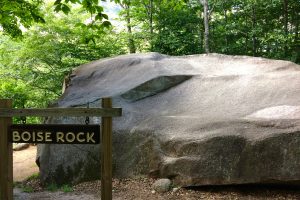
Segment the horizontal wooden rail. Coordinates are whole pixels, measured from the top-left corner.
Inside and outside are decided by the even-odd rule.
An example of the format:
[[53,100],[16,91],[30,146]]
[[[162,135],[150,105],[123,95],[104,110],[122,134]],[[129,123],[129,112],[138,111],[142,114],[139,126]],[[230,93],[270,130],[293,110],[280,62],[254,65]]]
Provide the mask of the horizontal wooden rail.
[[113,117],[117,117],[122,115],[122,108],[57,108],[35,109],[11,109],[1,108],[0,111],[0,117],[14,117],[18,116],[21,117],[32,116],[51,117],[72,116],[77,117],[84,116]]

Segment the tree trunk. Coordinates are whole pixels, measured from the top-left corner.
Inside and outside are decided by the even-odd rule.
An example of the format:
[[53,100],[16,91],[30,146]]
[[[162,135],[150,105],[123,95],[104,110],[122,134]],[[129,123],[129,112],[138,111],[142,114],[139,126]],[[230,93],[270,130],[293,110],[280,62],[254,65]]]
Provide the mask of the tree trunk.
[[295,32],[294,41],[297,45],[297,43],[299,39],[299,19],[298,18],[294,21],[296,22],[295,27]]
[[128,35],[128,44],[129,52],[132,53],[136,53],[136,49],[135,44],[133,39],[132,28],[131,22],[130,9],[130,1],[126,6],[125,4],[126,14],[126,19]]
[[149,0],[148,2],[148,0],[145,2],[146,1],[141,1],[142,5],[143,4],[147,14],[149,23],[150,40],[150,51],[154,50],[153,49],[153,45],[152,42],[153,38],[153,34],[154,30],[153,25],[153,7],[154,3],[153,0]]
[[151,36],[153,33],[153,0],[150,0],[149,3],[149,24]]
[[[257,40],[256,35],[254,32],[252,35],[252,56],[257,56]],[[253,5],[252,8],[252,29],[253,31],[256,27],[256,12],[255,5]]]
[[228,48],[229,42],[228,41],[228,37],[227,30],[228,32],[227,27],[228,20],[227,17],[227,11],[224,7],[224,11],[225,23],[225,42],[226,48],[225,49],[225,53],[228,53]]
[[150,51],[153,51],[153,46],[152,42],[153,38],[153,0],[150,0],[149,5],[149,20],[150,36]]
[[293,50],[295,55],[295,59],[294,62],[299,63],[300,61],[300,46],[299,29],[299,21],[300,21],[298,13],[295,10],[294,15],[294,20],[293,20],[295,24],[294,25],[295,29],[294,27],[294,38],[293,47],[294,45]]
[[205,27],[204,36],[204,48],[206,53],[210,53],[209,44],[209,15],[208,0],[199,0],[202,5],[203,5],[204,11],[204,29]]
[[[285,38],[288,39],[288,0],[283,0],[283,7],[284,23],[284,30]],[[284,56],[287,57],[288,49],[287,42],[288,42],[286,39],[284,46]]]
[[[249,42],[249,32],[246,31],[244,34],[245,34],[244,36],[245,40],[245,44],[243,45],[244,47],[244,51],[246,55],[249,55],[248,47],[249,45],[248,46]],[[250,21],[247,15],[245,15],[245,20],[244,18],[246,26],[246,27],[250,26]]]
[[[200,27],[199,30],[199,47],[203,47],[203,34],[202,36],[203,31],[201,26],[203,26],[203,24],[202,23],[198,23],[200,24],[199,27]],[[200,49],[200,52],[202,52],[202,49]]]

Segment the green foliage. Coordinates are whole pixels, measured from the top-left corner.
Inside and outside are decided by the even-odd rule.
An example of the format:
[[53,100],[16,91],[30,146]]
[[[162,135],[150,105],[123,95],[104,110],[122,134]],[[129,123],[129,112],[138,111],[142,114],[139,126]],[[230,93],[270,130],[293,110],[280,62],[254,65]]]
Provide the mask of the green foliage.
[[[44,17],[41,9],[44,4],[49,1],[43,0],[1,0],[0,5],[0,27],[4,33],[9,35],[14,38],[22,37],[22,27],[27,29],[32,26],[34,22],[43,23],[47,21]],[[96,27],[98,29],[103,29],[108,28],[112,25],[108,20],[108,15],[105,14],[103,7],[99,5],[100,1],[98,0],[55,0],[52,4],[56,13],[61,11],[66,15],[70,13],[73,5],[80,5],[82,9],[86,12],[90,14],[92,27]],[[119,0],[114,0],[117,2]]]
[[52,183],[46,186],[46,190],[50,191],[51,192],[55,192],[60,190],[66,193],[72,192],[73,190],[72,186],[68,185],[63,185],[60,187],[56,184],[54,183]]
[[58,184],[53,183],[49,184],[46,188],[46,190],[47,190],[51,192],[55,192],[59,190],[59,187],[56,185]]
[[[44,14],[47,23],[34,25],[25,33],[22,41],[12,40],[4,35],[0,35],[0,97],[14,99],[14,108],[42,107],[46,107],[61,95],[62,88],[62,84],[65,78],[69,76],[73,68],[84,63],[102,58],[124,53],[123,46],[118,37],[112,29],[105,30],[93,30],[87,27],[80,26],[88,17],[79,9],[75,10],[67,16],[53,13],[51,7],[46,7]],[[31,122],[37,121],[32,119]]]
[[63,192],[68,193],[73,191],[73,190],[72,186],[68,185],[64,185],[60,188]]
[[132,33],[122,33],[123,37],[134,40],[134,45],[137,47],[138,51],[155,51],[166,54],[173,55],[182,55],[200,53],[202,52],[201,41],[199,33],[202,25],[201,20],[198,14],[199,10],[199,6],[195,6],[185,0],[171,0],[167,1],[153,0],[143,0],[139,1],[135,0],[129,0],[125,1],[119,1],[120,6],[124,9],[119,13],[123,21],[129,22],[132,29]]
[[[225,1],[213,0],[209,0],[210,50],[213,52],[237,55],[243,55],[260,56],[270,58],[289,60],[300,63],[300,39],[299,35],[300,13],[300,5],[299,0],[231,0]],[[130,6],[130,18],[132,29],[131,33],[124,34],[125,37],[132,38],[139,51],[155,51],[171,55],[180,55],[200,53],[204,52],[203,47],[204,28],[203,25],[203,6],[199,0],[167,0],[127,0],[118,2],[124,7],[120,14],[123,16],[128,12],[128,6]],[[124,22],[129,19],[123,17]]]
[[108,20],[108,15],[102,12],[104,11],[103,7],[99,5],[100,0],[56,0],[54,3],[54,11],[58,12],[62,11],[63,13],[68,14],[71,12],[71,5],[73,4],[77,4],[81,5],[82,10],[84,10],[90,14],[91,16],[91,22],[89,28],[96,29],[101,29],[108,28],[112,25],[111,24]]
[[202,21],[197,14],[198,10],[198,7],[193,7],[187,4],[182,1],[178,1],[175,4],[174,1],[166,1],[160,4],[158,10],[155,15],[155,34],[153,35],[152,46],[152,51],[158,51],[165,54],[172,55],[185,55],[201,53],[203,52],[201,45],[201,39],[199,36],[199,31],[202,26]]
[[21,190],[26,193],[33,193],[34,191],[33,187],[26,185],[25,185],[21,187]]
[[41,3],[41,0],[17,0],[19,1],[13,0],[1,0],[0,3],[0,27],[2,27],[3,31],[13,37],[19,37],[22,35],[21,26],[27,28],[31,26],[33,22],[40,22],[44,23],[45,21],[41,12],[39,8]]
[[[239,54],[291,60],[295,62],[300,62],[300,41],[299,37],[300,5],[299,0],[231,0],[225,1],[213,0],[209,0],[210,22],[210,44],[212,52],[231,54]],[[199,53],[203,53],[203,8],[200,0],[110,0],[122,5],[123,11],[121,11],[122,19],[131,30],[119,32],[122,43],[127,40],[127,45],[131,52],[137,51],[156,51],[167,54],[174,55],[178,55]],[[32,26],[34,22],[42,22],[53,23],[53,20],[45,15],[43,8],[45,1],[39,0],[20,0],[16,1],[2,0],[0,3],[0,25],[5,33],[13,37],[19,37],[22,33],[21,29],[28,28]],[[84,38],[86,43],[96,43],[95,40],[100,36],[99,32],[107,32],[111,27],[111,23],[108,21],[109,17],[105,12],[100,0],[54,0],[51,4],[54,8],[51,12],[53,18],[55,12],[62,12],[68,15],[71,20],[73,18],[74,4],[76,9],[80,6],[82,13],[88,13],[89,23],[79,22],[74,23],[81,29],[88,34]],[[41,33],[36,32],[36,36],[39,37]],[[65,22],[72,23],[75,22],[66,20]],[[91,28],[93,31],[86,31]]]
[[[288,0],[288,6],[285,11],[283,5],[284,1],[280,0],[268,0],[264,1],[260,0],[255,1],[251,0],[244,0],[246,1],[237,0],[223,1],[211,0],[210,5],[213,9],[210,22],[211,40],[211,47],[214,52],[237,55],[243,55],[260,56],[269,58],[290,60],[299,63],[300,59],[299,50],[300,46],[299,37],[300,5],[299,0]],[[285,32],[285,12],[287,12],[287,29]]]
[[36,191],[34,189],[30,184],[29,185],[27,181],[34,180],[38,178],[36,175],[37,174],[35,174],[31,176],[24,182],[13,182],[13,187],[16,188],[20,188],[22,192],[28,193],[32,193]]
[[37,173],[35,174],[34,174],[27,178],[25,182],[14,182],[14,187],[20,188],[23,192],[27,193],[31,193],[35,191],[33,187],[29,184],[28,183],[33,180],[37,180],[39,178],[39,174]]
[[39,173],[34,173],[36,174],[33,174],[27,178],[27,181],[36,180],[40,179],[39,178]]

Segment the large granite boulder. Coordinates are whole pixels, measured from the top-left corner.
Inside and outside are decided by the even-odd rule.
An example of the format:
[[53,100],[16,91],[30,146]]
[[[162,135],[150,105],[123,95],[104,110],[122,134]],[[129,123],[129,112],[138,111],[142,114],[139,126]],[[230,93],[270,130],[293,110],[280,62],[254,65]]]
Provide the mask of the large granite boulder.
[[[128,177],[142,174],[171,179],[176,184],[181,186],[262,183],[300,183],[300,66],[290,62],[242,56],[228,56],[216,54],[173,57],[152,53],[121,56],[97,61],[81,66],[74,71],[69,86],[57,103],[58,107],[85,106],[88,101],[91,106],[99,106],[101,97],[113,96],[114,106],[123,108],[123,117],[113,119],[113,164],[115,177]],[[62,184],[66,182],[77,182],[100,178],[100,168],[99,145],[48,145],[39,145],[38,157],[42,181],[48,183],[53,181]],[[84,118],[51,118],[48,123],[84,123]],[[99,118],[92,118],[93,123],[100,123]]]

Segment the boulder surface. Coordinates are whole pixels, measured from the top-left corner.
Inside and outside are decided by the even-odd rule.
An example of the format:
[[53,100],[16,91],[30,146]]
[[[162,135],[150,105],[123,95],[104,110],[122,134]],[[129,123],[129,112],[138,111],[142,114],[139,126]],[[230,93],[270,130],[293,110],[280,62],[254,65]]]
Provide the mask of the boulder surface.
[[[57,103],[57,107],[80,107],[90,103],[90,107],[99,107],[101,97],[113,97],[114,107],[123,107],[123,116],[113,120],[113,164],[115,177],[129,177],[143,174],[158,178],[170,178],[175,185],[185,186],[263,183],[300,183],[300,66],[290,62],[243,56],[230,56],[215,54],[174,57],[153,53],[122,56],[99,60],[79,67],[73,72],[69,86]],[[100,145],[39,145],[38,156],[41,178],[44,183],[55,182],[61,184],[68,182],[73,183],[100,178]],[[84,123],[85,118],[64,118],[51,118],[47,123]],[[92,118],[92,123],[100,123],[100,118]]]

